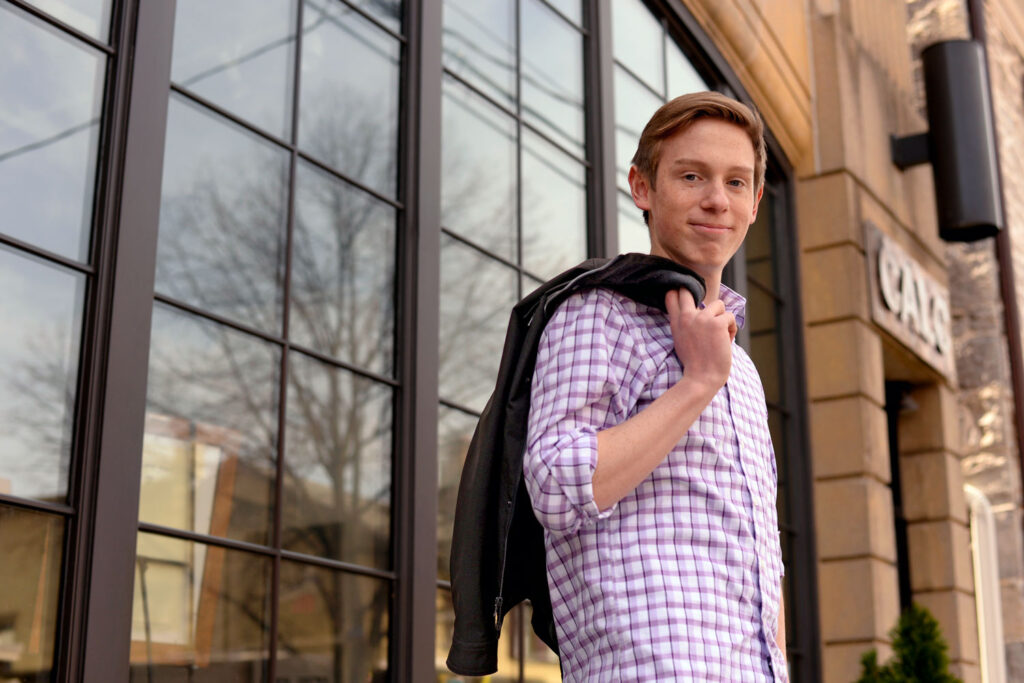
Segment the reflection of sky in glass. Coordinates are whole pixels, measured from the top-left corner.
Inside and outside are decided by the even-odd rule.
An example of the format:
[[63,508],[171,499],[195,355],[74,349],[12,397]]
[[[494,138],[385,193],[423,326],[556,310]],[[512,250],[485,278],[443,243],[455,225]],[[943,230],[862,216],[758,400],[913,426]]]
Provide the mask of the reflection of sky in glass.
[[582,25],[582,9],[581,0],[547,0],[548,4],[553,6],[564,14],[568,18],[578,25]]
[[280,334],[287,190],[288,152],[176,95],[170,99],[161,206],[156,287],[159,292],[275,334]]
[[338,2],[306,0],[303,18],[303,36],[300,98],[299,147],[341,172],[389,196],[395,196],[397,179],[397,140],[400,43],[354,11]]
[[532,273],[546,279],[585,259],[586,255],[586,196],[585,187],[586,173],[583,166],[534,134],[523,131],[523,236],[522,241],[523,267]]
[[402,6],[402,0],[347,0],[349,4],[356,6],[363,10],[370,15],[395,32],[401,32]]
[[292,341],[332,357],[388,376],[393,372],[394,294],[396,212],[393,207],[300,160],[297,172],[290,296],[289,336]]
[[283,512],[283,546],[289,550],[386,569],[390,564],[391,441],[393,392],[390,387],[293,352],[289,356],[286,444],[284,454],[285,474],[285,506]]
[[616,66],[614,77],[616,162],[617,166],[617,185],[628,192],[628,173],[632,157],[636,150],[643,128],[657,109],[663,104],[662,100],[645,88],[627,73]]
[[0,247],[0,326],[3,331],[0,340],[0,491],[20,496],[63,502],[66,493],[79,359],[79,349],[85,276],[27,256],[5,247]]
[[297,7],[296,1],[266,0],[177,0],[171,80],[286,140],[291,137],[290,111],[292,102],[291,92]]
[[618,205],[618,227],[619,253],[650,253],[650,242],[649,231],[643,220],[641,210],[637,208],[630,195],[617,191]]
[[443,13],[444,29],[444,66],[499,102],[511,107],[516,99],[515,1],[511,0],[445,0]]
[[57,19],[103,42],[108,42],[109,35],[111,0],[28,0],[29,3],[41,9]]
[[583,50],[582,35],[537,0],[522,0],[522,109],[525,120],[535,125],[558,142],[583,155],[584,129],[583,98]]
[[0,40],[4,57],[0,62],[0,181],[0,231],[72,259],[85,260],[89,242],[104,66],[103,56],[20,12],[0,6]]
[[666,36],[668,77],[668,98],[670,99],[687,93],[705,91],[709,89],[707,83],[702,79],[686,56],[670,37]]
[[511,260],[515,261],[517,221],[516,198],[516,126],[513,119],[451,79],[446,79],[443,92],[442,165],[442,225]]
[[438,441],[438,578],[442,580],[450,580],[449,563],[457,493],[463,466],[471,438],[478,421],[478,417],[444,406],[439,406]]
[[501,355],[509,313],[517,298],[517,271],[486,257],[446,235],[441,236],[441,293],[439,386],[442,397],[473,410],[481,411],[492,391]]
[[[217,447],[205,450],[219,454],[218,460],[204,470],[206,478],[214,482],[226,465],[235,466],[235,457],[238,461],[225,497],[216,499],[223,513],[231,514],[230,524],[220,523],[218,528],[199,528],[198,532],[225,535],[256,543],[268,542],[277,435],[280,352],[278,347],[223,326],[159,304],[154,306],[147,392],[148,419],[174,420],[187,425],[196,443]],[[194,457],[192,449],[178,450],[147,448],[143,455],[143,486],[158,490],[163,480],[172,486],[179,474],[195,467],[184,461]],[[193,494],[206,486],[197,471]],[[153,521],[142,516],[148,508],[140,506],[141,521]],[[147,446],[153,441],[147,434]]]
[[647,8],[641,0],[613,0],[612,5],[613,12],[612,19],[614,53],[615,59],[623,64],[658,93],[662,93],[664,87],[663,30],[660,23]]

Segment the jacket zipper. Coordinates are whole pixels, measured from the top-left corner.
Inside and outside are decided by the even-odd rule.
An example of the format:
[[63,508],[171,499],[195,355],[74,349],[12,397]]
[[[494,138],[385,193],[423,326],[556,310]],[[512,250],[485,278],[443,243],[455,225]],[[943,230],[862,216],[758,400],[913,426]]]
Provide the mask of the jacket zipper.
[[507,501],[506,505],[509,510],[509,516],[504,533],[504,544],[502,558],[502,563],[499,574],[498,594],[495,599],[494,612],[494,620],[496,633],[500,633],[503,620],[503,616],[501,610],[503,603],[503,587],[504,575],[507,562],[507,551],[509,538],[509,534],[512,521],[512,513],[515,497],[515,493],[512,498]]

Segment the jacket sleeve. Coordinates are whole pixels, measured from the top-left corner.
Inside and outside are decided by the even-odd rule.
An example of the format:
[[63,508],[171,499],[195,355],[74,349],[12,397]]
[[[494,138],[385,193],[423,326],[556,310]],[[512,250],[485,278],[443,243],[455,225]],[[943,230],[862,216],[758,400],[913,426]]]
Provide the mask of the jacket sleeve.
[[638,372],[644,354],[639,353],[633,326],[627,322],[617,296],[606,290],[597,289],[575,295],[566,300],[547,324],[539,343],[531,390],[531,404],[524,461],[524,478],[537,519],[550,534],[559,535],[575,533],[581,526],[611,515],[616,505],[600,512],[593,498],[592,477],[597,461],[597,432],[624,421],[636,401]]

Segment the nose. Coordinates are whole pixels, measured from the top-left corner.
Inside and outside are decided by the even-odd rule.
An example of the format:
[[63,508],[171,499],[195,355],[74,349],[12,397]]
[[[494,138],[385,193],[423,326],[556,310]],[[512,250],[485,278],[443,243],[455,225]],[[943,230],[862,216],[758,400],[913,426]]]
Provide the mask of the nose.
[[707,184],[705,190],[704,196],[702,197],[701,206],[706,210],[717,212],[721,212],[728,208],[728,200],[723,182],[715,181]]

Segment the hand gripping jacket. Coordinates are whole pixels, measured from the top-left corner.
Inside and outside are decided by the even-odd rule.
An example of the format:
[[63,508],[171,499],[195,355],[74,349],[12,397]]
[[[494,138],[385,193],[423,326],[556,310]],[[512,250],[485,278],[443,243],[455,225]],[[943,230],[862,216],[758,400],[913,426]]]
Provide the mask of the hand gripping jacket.
[[532,375],[542,330],[560,303],[573,294],[591,288],[603,287],[664,311],[664,296],[669,290],[686,288],[699,306],[705,295],[704,280],[694,272],[665,258],[628,253],[611,259],[591,259],[553,278],[515,305],[511,315],[495,389],[482,414],[467,452],[458,493],[450,564],[455,627],[447,662],[450,671],[463,675],[486,675],[497,671],[497,641],[505,613],[526,598],[532,603],[534,632],[557,654],[558,650],[547,582],[543,530],[536,519],[523,480],[523,467]]

